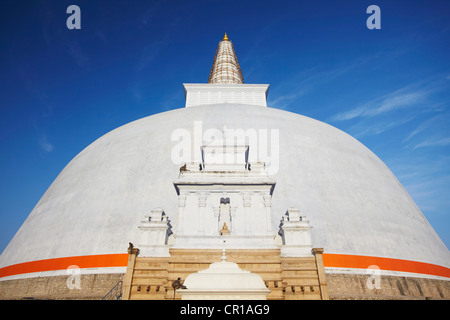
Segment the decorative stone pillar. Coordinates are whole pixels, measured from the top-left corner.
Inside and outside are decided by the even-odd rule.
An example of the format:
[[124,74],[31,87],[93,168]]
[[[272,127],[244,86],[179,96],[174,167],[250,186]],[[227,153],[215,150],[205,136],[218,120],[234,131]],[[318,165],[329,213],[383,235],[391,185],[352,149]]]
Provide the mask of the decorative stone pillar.
[[185,219],[184,210],[186,205],[186,201],[187,195],[184,193],[180,193],[178,196],[178,214],[177,229],[177,233],[181,235],[184,234],[184,222],[183,220]]
[[311,242],[310,231],[311,227],[305,216],[301,216],[298,208],[289,208],[281,221],[281,234],[283,242],[281,249],[281,256],[288,257],[300,257],[311,256],[312,245]]
[[251,229],[251,222],[250,211],[252,195],[251,193],[245,192],[247,193],[243,193],[242,197],[243,201],[244,211],[244,232],[245,234],[249,234]]
[[263,194],[263,198],[265,210],[266,230],[267,234],[271,234],[272,233],[271,220],[271,213],[272,197],[269,192],[267,192]]
[[230,222],[231,224],[234,220],[236,216],[237,207],[230,207]]
[[207,194],[203,193],[199,193],[198,196],[198,205],[199,209],[198,216],[198,234],[203,235],[207,234],[206,233],[207,227],[207,220],[205,216],[205,208],[207,204],[207,198],[208,198]]
[[222,227],[220,224],[220,207],[213,207],[214,216],[215,220],[217,223],[217,230],[220,234],[220,231]]
[[143,256],[154,257],[169,257],[168,237],[172,234],[170,222],[165,214],[163,209],[159,208],[151,210],[150,216],[148,216],[146,220],[142,221],[139,227],[140,233],[140,239],[139,246],[141,249],[141,253]]

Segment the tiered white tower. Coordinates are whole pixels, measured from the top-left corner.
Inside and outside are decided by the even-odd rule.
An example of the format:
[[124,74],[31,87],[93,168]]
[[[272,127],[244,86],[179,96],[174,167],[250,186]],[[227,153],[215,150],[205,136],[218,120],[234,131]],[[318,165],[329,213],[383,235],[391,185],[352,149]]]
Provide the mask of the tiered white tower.
[[213,84],[243,84],[244,81],[242,73],[232,42],[228,38],[226,32],[223,39],[220,43],[219,43],[214,60],[210,73],[208,83]]
[[184,84],[186,103],[186,107],[224,103],[231,103],[262,106],[266,107],[267,92],[269,85],[265,84],[245,84],[240,66],[235,52],[232,43],[225,34],[224,38],[219,43],[210,73],[208,84]]

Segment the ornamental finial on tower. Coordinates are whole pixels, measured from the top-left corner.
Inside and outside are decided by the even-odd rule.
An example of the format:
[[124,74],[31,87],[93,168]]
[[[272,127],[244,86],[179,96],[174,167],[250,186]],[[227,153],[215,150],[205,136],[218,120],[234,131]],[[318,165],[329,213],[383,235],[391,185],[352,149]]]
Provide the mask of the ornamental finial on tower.
[[210,73],[208,83],[225,84],[243,84],[244,82],[242,72],[236,55],[234,49],[232,42],[228,38],[226,32],[222,41],[220,41],[217,49],[212,67]]

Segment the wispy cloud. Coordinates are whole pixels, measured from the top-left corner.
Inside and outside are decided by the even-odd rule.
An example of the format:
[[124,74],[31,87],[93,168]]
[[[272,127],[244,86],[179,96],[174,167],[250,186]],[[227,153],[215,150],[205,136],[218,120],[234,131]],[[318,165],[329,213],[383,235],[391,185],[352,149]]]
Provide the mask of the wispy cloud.
[[352,109],[336,114],[329,119],[333,122],[351,120],[357,118],[368,118],[386,114],[397,110],[413,108],[419,106],[428,105],[428,108],[435,107],[435,104],[429,103],[428,98],[431,94],[441,90],[445,87],[442,81],[442,75],[426,81],[421,81],[408,85],[364,103]]
[[413,149],[417,149],[422,147],[441,146],[446,146],[450,145],[450,137],[446,137],[446,138],[437,139],[433,138],[423,141],[413,147]]
[[286,105],[293,101],[302,95],[303,95],[303,92],[299,91],[298,92],[285,94],[285,95],[278,96],[277,98],[271,100],[269,104],[273,106],[275,106],[279,108],[282,108],[282,106]]
[[290,104],[304,95],[309,92],[358,68],[375,59],[378,55],[355,59],[353,62],[344,64],[333,69],[329,69],[324,71],[318,70],[317,67],[311,68],[300,72],[281,83],[274,89],[269,97],[269,105],[279,108],[283,108],[283,106]]
[[46,134],[43,134],[38,141],[38,143],[41,149],[44,151],[49,153],[53,151],[54,149],[54,145],[49,142],[47,138]]
[[67,45],[66,46],[69,54],[77,65],[81,68],[85,69],[89,69],[91,65],[90,59],[87,54],[83,51],[80,45],[76,42],[69,42],[65,44]]
[[364,118],[377,116],[386,113],[396,110],[413,107],[423,103],[430,92],[427,90],[421,90],[405,92],[407,89],[404,88],[375,99],[348,111],[334,115],[331,119],[331,121],[342,121],[349,120],[360,117]]
[[162,40],[160,41],[156,41],[150,44],[145,46],[142,51],[141,55],[137,62],[136,67],[136,71],[142,71],[149,66],[154,59],[165,45],[167,44],[167,40]]
[[439,114],[437,115],[432,117],[424,121],[411,132],[403,141],[403,142],[407,142],[413,138],[414,137],[427,130],[431,128],[441,127],[445,127],[449,125],[450,123],[450,114]]
[[373,121],[369,123],[365,121],[360,121],[355,124],[346,130],[349,134],[358,139],[368,136],[377,135],[383,133],[392,129],[403,125],[413,120],[415,116],[411,116],[407,117],[403,117],[399,119],[395,118],[396,119],[384,119],[380,121]]
[[[356,71],[370,64],[372,68],[381,61],[386,62],[402,55],[411,49],[409,48],[403,48],[402,50],[386,51],[381,51],[368,56],[363,56],[341,65],[322,71],[316,67],[300,72],[281,83],[272,91],[271,96],[273,99],[268,100],[270,105],[278,108],[283,107],[283,104],[288,105],[300,98],[308,92],[321,87],[329,82],[339,78],[351,72]],[[365,110],[352,109],[348,115],[357,115]],[[387,103],[384,108],[390,108],[389,104]]]
[[[175,18],[168,23],[163,32],[158,39],[154,39],[148,44],[144,46],[136,63],[135,70],[139,73],[147,68],[152,64],[154,59],[170,44],[173,38],[173,34],[178,30],[180,18]],[[151,8],[142,18],[140,24],[147,27],[147,23],[152,19],[153,12]]]
[[389,159],[389,166],[399,180],[417,204],[422,211],[427,211],[427,215],[432,213],[436,214],[440,212],[447,212],[446,208],[450,205],[450,200],[448,197],[448,192],[450,185],[450,176],[448,169],[450,165],[450,157],[446,155],[438,155],[426,152],[414,152],[414,156],[408,151],[400,153],[396,153],[394,158]]
[[406,148],[414,150],[425,147],[444,147],[450,145],[450,132],[449,128],[450,124],[450,113],[444,109],[443,111],[439,111],[439,114],[435,115],[432,117],[422,122],[404,138],[402,142],[404,143]]
[[130,92],[132,97],[135,102],[141,103],[143,98],[143,93],[141,88],[139,85],[139,83],[135,82],[136,83],[132,83],[129,88],[129,92]]

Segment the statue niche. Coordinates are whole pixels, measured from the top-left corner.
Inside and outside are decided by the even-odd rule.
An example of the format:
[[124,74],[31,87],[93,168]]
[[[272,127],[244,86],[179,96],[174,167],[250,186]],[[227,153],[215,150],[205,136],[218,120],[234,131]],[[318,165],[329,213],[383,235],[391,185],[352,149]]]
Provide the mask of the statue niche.
[[231,223],[230,200],[229,198],[222,198],[220,199],[219,218],[219,233],[222,235],[229,235],[231,231],[232,227]]

